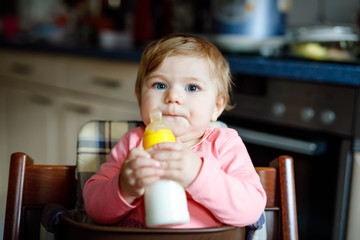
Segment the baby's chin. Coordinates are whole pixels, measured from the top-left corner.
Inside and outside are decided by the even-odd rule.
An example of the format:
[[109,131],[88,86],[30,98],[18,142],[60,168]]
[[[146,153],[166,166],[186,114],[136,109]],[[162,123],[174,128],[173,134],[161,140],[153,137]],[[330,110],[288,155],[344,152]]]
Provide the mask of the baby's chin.
[[203,135],[205,131],[206,127],[196,127],[190,124],[188,120],[186,118],[180,117],[176,117],[174,118],[170,118],[166,119],[166,117],[164,120],[168,126],[172,131],[176,138],[181,140],[181,142],[195,141],[203,136]]
[[163,120],[169,125],[175,126],[181,124],[181,125],[188,124],[188,123],[187,119],[181,116],[163,116]]
[[173,132],[184,132],[188,131],[188,130],[190,126],[186,119],[179,117],[166,117],[163,119],[166,124],[171,128]]
[[188,130],[190,131],[182,131],[172,130],[174,135],[177,140],[183,143],[191,143],[198,142],[201,138],[203,136],[204,132],[199,132]]
[[186,138],[176,138],[177,140],[178,141],[182,143],[184,145],[190,148],[197,144],[199,141],[200,143],[201,137],[194,137],[196,138],[192,137],[190,138],[184,137]]

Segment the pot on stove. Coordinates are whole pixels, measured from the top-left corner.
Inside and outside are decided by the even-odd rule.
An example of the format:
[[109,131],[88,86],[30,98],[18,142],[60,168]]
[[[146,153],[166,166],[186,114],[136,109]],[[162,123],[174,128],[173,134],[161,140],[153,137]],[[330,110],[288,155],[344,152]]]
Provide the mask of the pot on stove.
[[273,52],[284,44],[284,36],[286,25],[286,17],[290,7],[290,0],[237,0],[233,1],[225,0],[212,0],[212,26],[213,40],[221,49],[233,52],[259,52],[265,55],[271,55]]
[[324,61],[328,61],[351,62],[356,61],[360,52],[359,37],[359,28],[348,26],[310,26],[308,27],[301,27],[289,30],[287,36],[290,48],[290,54],[295,57],[303,58],[307,59]]

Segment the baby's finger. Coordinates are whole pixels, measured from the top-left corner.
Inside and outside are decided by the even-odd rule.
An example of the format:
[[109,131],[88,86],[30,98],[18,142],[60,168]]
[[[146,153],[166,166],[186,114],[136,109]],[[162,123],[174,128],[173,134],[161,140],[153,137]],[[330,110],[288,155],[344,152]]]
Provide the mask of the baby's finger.
[[174,169],[168,169],[164,172],[163,176],[160,177],[163,179],[168,179],[176,181],[181,182],[183,177],[181,173],[181,171]]
[[149,177],[138,179],[137,182],[136,186],[139,188],[144,188],[158,181],[159,179],[160,181],[160,176],[149,176]]
[[159,177],[163,175],[164,175],[164,170],[160,168],[157,168],[145,167],[143,168],[137,169],[134,173],[135,178],[140,179],[142,179],[150,177]]
[[160,161],[160,166],[161,168],[166,170],[168,169],[172,169],[176,170],[175,169],[179,170],[182,169],[182,165],[180,161],[167,160],[164,160]]
[[138,158],[128,162],[128,166],[133,169],[137,169],[147,167],[152,167],[157,168],[155,167],[160,167],[160,162],[152,158],[144,157],[146,158]]
[[166,150],[181,151],[184,147],[184,145],[179,142],[163,142],[161,143],[155,144],[153,147],[154,150]]
[[160,178],[163,179],[173,180],[179,183],[184,187],[186,187],[192,182],[194,178],[192,176],[185,173],[177,169],[167,169],[166,171],[165,169],[164,175]]
[[129,153],[128,154],[128,158],[130,159],[134,159],[140,157],[150,157],[150,154],[141,147],[137,147],[132,149],[131,149]]
[[182,152],[176,151],[172,151],[160,150],[162,151],[157,151],[152,154],[152,158],[157,160],[159,161],[163,161],[171,159],[173,161],[177,161],[181,160],[183,156]]

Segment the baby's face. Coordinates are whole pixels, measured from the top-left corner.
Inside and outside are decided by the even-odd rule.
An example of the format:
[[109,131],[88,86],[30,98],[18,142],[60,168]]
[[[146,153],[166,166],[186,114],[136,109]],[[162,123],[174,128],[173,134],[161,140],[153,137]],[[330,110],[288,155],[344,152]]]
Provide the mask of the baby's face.
[[172,56],[166,58],[157,70],[150,74],[146,81],[142,84],[140,105],[142,118],[146,126],[150,121],[149,114],[152,109],[159,108],[163,113],[163,118],[172,130],[176,138],[182,142],[189,145],[196,143],[203,134],[206,127],[208,127],[210,120],[215,121],[224,109],[225,105],[223,97],[218,97],[218,93],[216,85],[216,80],[211,76],[208,64],[204,59],[185,56]]

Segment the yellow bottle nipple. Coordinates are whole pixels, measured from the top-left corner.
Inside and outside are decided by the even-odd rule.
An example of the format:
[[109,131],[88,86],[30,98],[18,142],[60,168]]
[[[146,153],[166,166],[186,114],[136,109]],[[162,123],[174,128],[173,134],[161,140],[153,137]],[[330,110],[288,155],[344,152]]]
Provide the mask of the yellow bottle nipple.
[[151,121],[149,125],[145,128],[144,138],[143,139],[143,145],[144,149],[148,149],[153,147],[156,144],[162,142],[175,142],[175,138],[168,126],[167,126],[165,122],[162,121],[162,112],[158,109],[153,109],[150,113],[150,117]]

